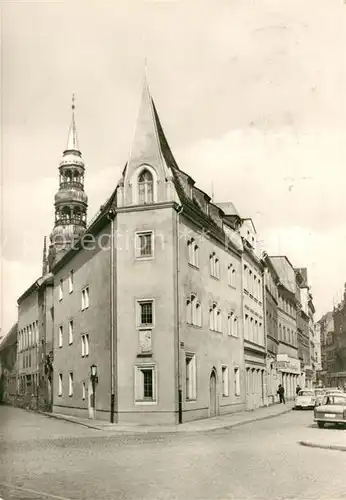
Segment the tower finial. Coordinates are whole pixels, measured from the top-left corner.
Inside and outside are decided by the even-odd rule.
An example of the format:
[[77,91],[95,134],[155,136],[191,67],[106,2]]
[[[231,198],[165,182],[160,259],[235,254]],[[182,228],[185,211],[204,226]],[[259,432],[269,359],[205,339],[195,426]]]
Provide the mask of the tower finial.
[[75,122],[75,95],[73,92],[72,97],[72,107],[71,105],[72,113],[72,118],[68,136],[67,148],[65,149],[70,150],[74,150],[79,151],[79,150],[76,127]]

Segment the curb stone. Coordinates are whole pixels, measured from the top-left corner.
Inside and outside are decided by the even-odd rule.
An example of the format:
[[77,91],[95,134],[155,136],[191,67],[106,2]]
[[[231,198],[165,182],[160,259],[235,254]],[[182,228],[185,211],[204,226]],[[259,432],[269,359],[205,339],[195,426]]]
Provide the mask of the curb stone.
[[97,430],[103,430],[98,427],[75,420],[69,419],[68,417],[60,416],[61,415],[58,416],[53,413],[39,411],[38,413],[44,416],[58,420],[60,420],[79,425],[89,428]]
[[53,413],[43,412],[37,412],[41,415],[79,425],[95,430],[107,432],[112,432],[120,434],[143,434],[172,433],[189,433],[212,432],[224,429],[229,429],[240,426],[253,423],[259,421],[266,420],[284,415],[289,413],[294,409],[290,408],[282,412],[275,414],[254,417],[248,420],[240,421],[235,421],[234,423],[226,424],[222,426],[209,429],[203,429],[195,430],[197,429],[185,430],[180,428],[167,430],[163,429],[157,429],[153,430],[142,428],[144,429],[132,429],[127,430],[121,429],[117,430],[115,425],[114,429],[103,429],[99,427],[65,417],[60,415],[58,416]]
[[338,445],[327,445],[315,443],[307,441],[302,440],[298,442],[301,445],[307,447],[316,448],[325,449],[329,450],[342,451],[346,452],[346,446]]

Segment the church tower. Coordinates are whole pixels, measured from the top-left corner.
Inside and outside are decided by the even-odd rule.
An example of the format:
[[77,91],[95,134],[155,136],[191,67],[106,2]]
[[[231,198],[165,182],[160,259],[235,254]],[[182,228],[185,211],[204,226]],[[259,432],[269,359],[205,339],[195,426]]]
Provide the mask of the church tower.
[[88,198],[84,191],[84,179],[85,167],[79,147],[75,122],[75,104],[73,95],[72,100],[72,118],[68,136],[67,146],[63,153],[62,159],[59,165],[59,189],[55,196],[55,221],[53,230],[50,236],[51,245],[49,255],[49,268],[61,258],[63,254],[71,248],[73,242],[79,239],[85,231],[87,222],[87,208]]

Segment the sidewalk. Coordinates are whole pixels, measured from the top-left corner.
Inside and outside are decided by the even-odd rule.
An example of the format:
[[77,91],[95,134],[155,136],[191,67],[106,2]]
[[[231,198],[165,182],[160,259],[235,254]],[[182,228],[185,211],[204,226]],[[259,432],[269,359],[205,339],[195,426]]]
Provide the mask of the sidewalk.
[[311,438],[305,440],[299,441],[302,446],[332,450],[342,451],[346,451],[346,433],[344,428],[336,429],[332,427],[327,427],[323,429],[314,428],[314,434],[311,433]]
[[40,413],[49,417],[67,421],[93,429],[115,433],[124,434],[170,433],[187,432],[195,433],[196,432],[204,432],[235,427],[249,423],[279,416],[292,411],[293,403],[288,403],[285,405],[275,404],[271,406],[260,408],[255,410],[247,411],[190,422],[185,423],[178,425],[158,425],[154,426],[129,424],[112,424],[107,422],[53,413],[40,412]]

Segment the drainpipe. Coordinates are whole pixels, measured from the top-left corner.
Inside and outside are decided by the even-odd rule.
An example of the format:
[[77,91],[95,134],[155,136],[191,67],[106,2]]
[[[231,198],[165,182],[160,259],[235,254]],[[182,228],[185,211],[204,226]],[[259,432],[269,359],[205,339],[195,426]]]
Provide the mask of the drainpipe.
[[176,285],[177,315],[177,353],[178,375],[178,423],[182,424],[182,386],[181,373],[180,338],[180,311],[179,292],[180,262],[180,254],[179,227],[180,215],[183,211],[183,206],[181,206],[176,214],[176,236],[177,240],[176,263]]
[[110,379],[111,390],[110,411],[110,422],[114,424],[115,402],[115,369],[114,365],[115,353],[114,351],[116,342],[115,341],[115,323],[115,311],[116,303],[115,305],[114,275],[115,271],[114,260],[114,213],[115,212],[111,211],[107,214],[111,224],[111,235],[110,258]]

